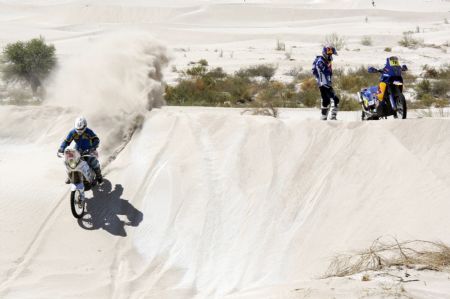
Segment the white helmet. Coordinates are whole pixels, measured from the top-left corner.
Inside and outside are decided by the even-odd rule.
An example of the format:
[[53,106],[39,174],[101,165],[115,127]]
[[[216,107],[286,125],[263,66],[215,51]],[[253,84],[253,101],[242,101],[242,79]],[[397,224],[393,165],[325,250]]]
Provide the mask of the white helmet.
[[76,119],[74,125],[76,132],[81,135],[85,130],[87,126],[87,122],[85,118],[86,117],[81,116],[77,118]]

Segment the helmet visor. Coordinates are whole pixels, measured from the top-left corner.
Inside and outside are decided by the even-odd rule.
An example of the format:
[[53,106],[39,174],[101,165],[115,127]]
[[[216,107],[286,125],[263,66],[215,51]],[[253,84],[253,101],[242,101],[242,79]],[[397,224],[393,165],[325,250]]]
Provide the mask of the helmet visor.
[[80,135],[84,133],[86,128],[81,128],[83,129],[76,129],[77,134]]

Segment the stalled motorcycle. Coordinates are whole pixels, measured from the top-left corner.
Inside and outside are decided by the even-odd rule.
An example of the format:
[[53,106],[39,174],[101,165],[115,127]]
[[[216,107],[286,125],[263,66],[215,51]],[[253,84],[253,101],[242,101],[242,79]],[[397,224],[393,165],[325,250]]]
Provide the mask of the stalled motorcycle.
[[86,154],[81,155],[78,150],[67,147],[62,155],[58,155],[60,158],[64,156],[64,163],[66,167],[68,177],[70,181],[70,185],[71,189],[70,198],[71,210],[74,217],[79,218],[83,217],[85,210],[85,191],[88,191],[94,187],[97,183],[97,182],[95,173],[84,159],[93,156],[98,157],[97,151],[93,151]]
[[406,119],[407,115],[407,105],[406,100],[403,94],[403,82],[402,71],[408,71],[406,65],[400,65],[397,57],[389,57],[383,70],[372,67],[367,68],[369,73],[381,73],[380,81],[379,85],[366,88],[357,93],[357,97],[362,109],[361,120],[376,120],[390,116],[397,118]]

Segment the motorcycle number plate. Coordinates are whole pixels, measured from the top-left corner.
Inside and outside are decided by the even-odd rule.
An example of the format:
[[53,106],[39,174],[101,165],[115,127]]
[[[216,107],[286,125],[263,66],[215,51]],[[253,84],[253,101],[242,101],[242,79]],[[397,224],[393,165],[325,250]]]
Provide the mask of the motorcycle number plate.
[[396,58],[390,58],[389,60],[389,64],[392,66],[400,66],[399,60]]

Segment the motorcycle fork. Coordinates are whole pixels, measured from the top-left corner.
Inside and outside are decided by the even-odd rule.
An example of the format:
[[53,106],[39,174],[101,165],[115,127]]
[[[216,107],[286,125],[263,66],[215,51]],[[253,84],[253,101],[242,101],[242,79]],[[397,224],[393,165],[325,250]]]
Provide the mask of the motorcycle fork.
[[391,105],[391,107],[393,111],[397,111],[397,106],[395,100],[393,91],[391,86],[389,86],[388,91],[389,94],[388,94]]

